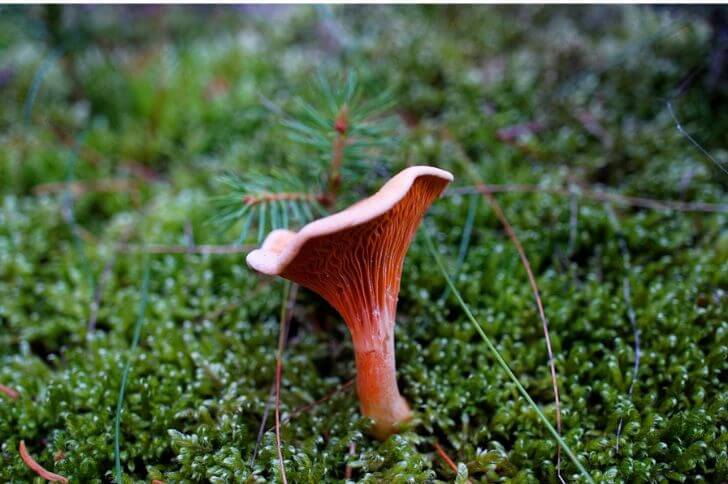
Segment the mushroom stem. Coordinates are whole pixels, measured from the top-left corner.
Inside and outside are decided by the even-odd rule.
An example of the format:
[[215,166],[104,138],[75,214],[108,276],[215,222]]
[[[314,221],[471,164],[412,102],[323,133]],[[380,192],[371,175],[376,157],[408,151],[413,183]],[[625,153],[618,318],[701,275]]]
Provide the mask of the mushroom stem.
[[368,341],[366,345],[360,345],[354,340],[357,374],[356,381],[361,410],[362,414],[372,419],[374,423],[371,431],[377,439],[383,440],[397,432],[402,424],[411,418],[412,413],[407,402],[400,394],[396,377],[396,369],[394,345],[394,338],[391,332],[383,340],[374,342]]

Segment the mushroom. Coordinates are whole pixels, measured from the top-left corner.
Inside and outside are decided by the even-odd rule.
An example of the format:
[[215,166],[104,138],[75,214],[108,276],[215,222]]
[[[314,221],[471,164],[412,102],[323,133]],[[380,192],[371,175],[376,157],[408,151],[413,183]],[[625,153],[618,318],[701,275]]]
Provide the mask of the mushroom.
[[412,413],[406,400],[401,396],[397,385],[394,346],[394,324],[404,258],[413,236],[427,209],[454,177],[449,172],[429,166],[416,166],[405,169],[391,179],[375,194],[340,212],[307,224],[300,231],[274,230],[269,234],[260,248],[249,253],[246,260],[250,267],[264,274],[281,276],[318,293],[342,316],[352,336],[357,372],[357,389],[362,414],[374,421],[372,433],[381,440],[398,431],[401,424],[411,418]]

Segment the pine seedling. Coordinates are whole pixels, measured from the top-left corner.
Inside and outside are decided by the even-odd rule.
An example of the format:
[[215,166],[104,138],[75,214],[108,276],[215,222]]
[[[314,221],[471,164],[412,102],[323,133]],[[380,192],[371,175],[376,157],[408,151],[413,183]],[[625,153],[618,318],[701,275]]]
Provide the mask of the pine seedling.
[[254,240],[259,243],[270,230],[301,226],[334,209],[347,180],[358,179],[374,166],[372,162],[386,155],[394,140],[395,120],[384,115],[394,104],[387,91],[374,97],[366,96],[356,74],[350,73],[338,83],[332,83],[325,75],[319,75],[311,96],[295,98],[293,113],[283,113],[282,125],[286,128],[288,139],[302,148],[300,154],[291,161],[287,171],[255,172],[243,174],[228,173],[219,178],[229,191],[215,200],[216,215],[213,220],[225,231],[239,229],[237,243],[242,244]]
[[334,206],[344,179],[359,179],[372,165],[377,156],[385,155],[394,143],[395,120],[384,114],[395,104],[388,90],[374,97],[366,97],[355,73],[351,72],[338,84],[333,84],[323,75],[319,75],[313,101],[300,97],[296,99],[296,113],[282,122],[289,131],[289,139],[306,147],[311,154],[311,158],[302,160],[306,166],[316,165],[322,173],[326,173],[326,203],[328,207]]

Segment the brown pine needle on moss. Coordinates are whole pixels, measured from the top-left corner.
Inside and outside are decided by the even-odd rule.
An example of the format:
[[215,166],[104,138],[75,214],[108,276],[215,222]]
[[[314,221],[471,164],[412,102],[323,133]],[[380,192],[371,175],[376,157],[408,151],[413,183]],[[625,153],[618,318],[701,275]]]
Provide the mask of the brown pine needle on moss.
[[[440,457],[453,471],[457,476],[458,470],[457,465],[449,456],[439,444],[436,440],[433,445],[436,452]],[[469,479],[467,479],[466,483],[472,484],[472,481]]]
[[24,440],[21,440],[19,446],[19,453],[21,458],[28,468],[44,479],[51,482],[60,482],[66,484],[69,482],[68,478],[58,475],[47,470],[35,461],[30,455],[27,450]]
[[437,453],[447,465],[451,468],[453,472],[457,473],[457,466],[454,462],[441,447],[437,441],[433,445]]

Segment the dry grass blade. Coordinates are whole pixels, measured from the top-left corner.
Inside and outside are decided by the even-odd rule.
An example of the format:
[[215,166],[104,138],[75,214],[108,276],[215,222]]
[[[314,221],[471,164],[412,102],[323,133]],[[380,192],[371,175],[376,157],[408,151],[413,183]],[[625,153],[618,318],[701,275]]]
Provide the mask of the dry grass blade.
[[508,364],[473,315],[469,307],[465,302],[462,296],[450,277],[448,272],[439,256],[438,252],[430,235],[427,230],[423,230],[429,251],[451,291],[467,317],[486,345],[492,355],[516,387],[518,391],[536,413],[545,426],[558,443],[565,451],[587,482],[593,483],[594,481],[589,473],[559,433],[552,425],[513,372]]
[[[480,184],[479,187],[484,196],[491,206],[502,225],[508,236],[516,248],[527,275],[542,324],[547,350],[549,360],[548,362],[551,374],[554,396],[554,401],[556,409],[556,429],[560,436],[562,432],[561,407],[557,375],[549,331],[547,318],[545,312],[537,283],[524,249],[513,228],[507,219],[500,205],[484,184]],[[560,480],[563,481],[561,474],[561,446],[557,447],[557,473]]]
[[29,468],[39,476],[44,479],[51,482],[60,482],[65,484],[69,483],[69,479],[49,471],[36,462],[28,452],[24,440],[21,440],[19,446],[19,453],[22,460],[26,465]]
[[[297,294],[298,286],[294,285],[290,291],[286,288],[287,294],[283,299],[281,305],[280,333],[279,334],[279,354],[285,348],[285,344],[287,337],[288,324],[292,315],[293,308]],[[255,463],[262,439],[265,433],[265,429],[272,402],[276,394],[276,387],[279,382],[278,375],[278,370],[276,367],[276,378],[270,389],[269,395],[267,399],[253,452],[249,464],[251,471]]]
[[[459,153],[459,161],[468,172],[476,183],[475,188],[483,195],[490,205],[516,249],[526,272],[537,307],[542,324],[546,344],[553,389],[556,414],[556,430],[558,443],[557,450],[557,476],[560,481],[564,482],[561,472],[561,450],[564,445],[562,437],[561,405],[559,392],[557,375],[548,326],[548,322],[545,312],[536,280],[527,257],[521,243],[498,202],[493,195],[493,191],[481,180],[480,176],[473,166],[471,161],[466,153],[459,144],[447,131],[445,136],[454,143]],[[573,460],[577,467],[582,466],[574,456]],[[572,195],[572,190],[566,190],[566,195]],[[580,469],[587,475],[585,469]]]

